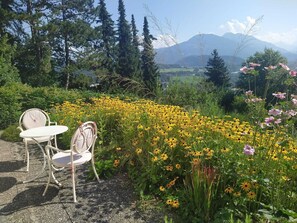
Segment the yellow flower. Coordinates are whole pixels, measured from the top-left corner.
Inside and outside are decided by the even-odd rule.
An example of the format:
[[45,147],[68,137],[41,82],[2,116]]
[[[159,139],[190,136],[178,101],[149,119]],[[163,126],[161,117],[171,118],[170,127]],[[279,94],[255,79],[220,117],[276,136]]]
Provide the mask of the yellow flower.
[[117,151],[121,151],[123,149],[121,147],[117,147],[116,150]]
[[175,165],[176,169],[180,169],[181,167],[181,165],[179,164],[177,164]]
[[163,192],[164,190],[165,192],[165,187],[161,186],[160,185],[159,190]]
[[231,149],[225,147],[221,149],[221,152],[224,153],[228,153],[230,150]]
[[164,153],[162,154],[161,155],[161,159],[165,161],[166,160],[168,159],[168,155]]
[[236,192],[235,193],[234,191],[233,196],[237,197],[241,196],[241,192],[239,191]]
[[152,161],[154,162],[158,161],[158,157],[154,156],[153,158],[152,156]]
[[170,166],[166,166],[166,170],[169,171],[173,171],[173,166],[169,165]]
[[231,187],[228,187],[225,189],[225,193],[230,194],[235,190]]
[[250,183],[245,181],[245,182],[242,183],[241,186],[242,189],[247,192],[248,191],[250,190],[251,186],[251,184]]
[[119,159],[115,159],[117,160],[114,160],[113,166],[116,167],[120,164],[120,160]]
[[174,200],[171,205],[173,208],[178,208],[179,207],[179,203],[178,200]]
[[166,204],[171,205],[173,203],[172,199],[168,199],[166,202]]
[[255,199],[256,197],[256,193],[252,191],[250,191],[249,193],[248,191],[247,197],[251,200]]
[[198,165],[200,163],[200,159],[196,158],[195,157],[192,161],[193,165]]
[[160,153],[160,149],[154,149],[153,153],[156,155]]
[[142,153],[142,149],[141,148],[137,148],[136,151],[136,152],[139,156],[140,153]]

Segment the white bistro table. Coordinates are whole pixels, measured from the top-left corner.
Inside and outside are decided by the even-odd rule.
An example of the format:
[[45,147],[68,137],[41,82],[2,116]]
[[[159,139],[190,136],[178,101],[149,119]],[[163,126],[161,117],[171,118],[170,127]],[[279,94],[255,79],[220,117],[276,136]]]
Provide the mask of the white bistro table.
[[44,172],[46,164],[47,157],[45,151],[43,147],[36,139],[42,137],[49,137],[49,141],[52,135],[53,136],[66,132],[68,129],[68,127],[63,125],[54,125],[50,126],[44,126],[40,127],[32,128],[25,130],[20,133],[20,137],[25,138],[30,138],[34,140],[37,144],[41,150],[43,155],[43,167],[41,172],[33,178],[29,180],[23,181],[23,183],[26,183],[34,180],[40,176],[40,174]]

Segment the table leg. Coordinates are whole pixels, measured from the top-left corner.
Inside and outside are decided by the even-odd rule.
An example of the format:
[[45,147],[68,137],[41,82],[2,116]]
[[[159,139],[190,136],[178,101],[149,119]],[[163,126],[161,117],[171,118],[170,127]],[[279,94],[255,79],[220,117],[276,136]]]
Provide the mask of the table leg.
[[39,143],[34,139],[36,142],[36,143],[41,150],[43,155],[43,165],[42,169],[37,175],[32,178],[28,180],[23,181],[23,183],[27,183],[32,181],[38,178],[45,170],[46,162],[47,162],[46,159],[46,155],[43,148],[40,144],[41,143]]

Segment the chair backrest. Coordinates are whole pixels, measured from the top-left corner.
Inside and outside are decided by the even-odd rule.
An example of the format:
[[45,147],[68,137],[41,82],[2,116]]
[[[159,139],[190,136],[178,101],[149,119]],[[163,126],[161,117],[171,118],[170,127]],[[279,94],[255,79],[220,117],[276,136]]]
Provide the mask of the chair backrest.
[[75,152],[76,153],[82,153],[92,148],[92,154],[93,152],[93,151],[95,143],[97,136],[97,127],[95,122],[89,121],[80,125],[72,137],[71,142],[71,150]]
[[23,129],[28,129],[32,128],[45,126],[50,124],[50,119],[47,113],[44,111],[38,108],[32,108],[27,110],[21,115],[21,116],[19,120],[19,127],[21,127]]

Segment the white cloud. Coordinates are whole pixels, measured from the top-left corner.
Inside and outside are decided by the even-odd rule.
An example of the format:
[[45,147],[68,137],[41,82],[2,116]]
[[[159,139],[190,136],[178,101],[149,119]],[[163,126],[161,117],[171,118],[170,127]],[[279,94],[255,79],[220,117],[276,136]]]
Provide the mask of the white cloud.
[[225,32],[223,33],[229,32],[236,33],[251,34],[253,34],[248,32],[253,32],[258,28],[257,24],[260,18],[258,19],[256,19],[250,16],[246,16],[246,21],[242,22],[238,20],[234,19],[231,20],[221,25],[220,26],[221,31]]
[[168,34],[164,35],[160,35],[156,37],[157,39],[158,40],[154,40],[153,43],[152,42],[154,48],[158,48],[167,47],[177,44],[177,40],[171,35]]

